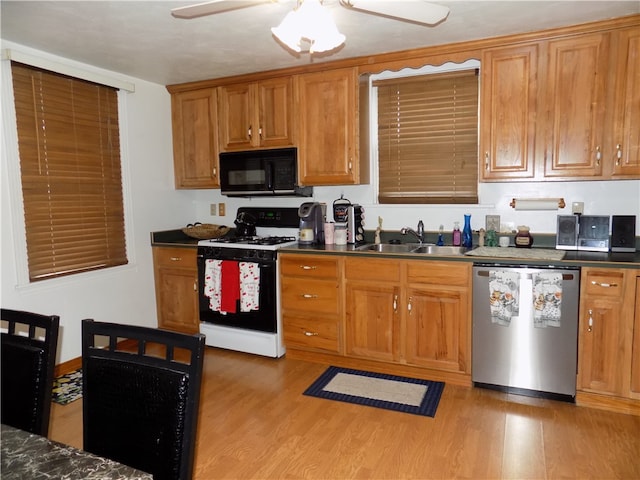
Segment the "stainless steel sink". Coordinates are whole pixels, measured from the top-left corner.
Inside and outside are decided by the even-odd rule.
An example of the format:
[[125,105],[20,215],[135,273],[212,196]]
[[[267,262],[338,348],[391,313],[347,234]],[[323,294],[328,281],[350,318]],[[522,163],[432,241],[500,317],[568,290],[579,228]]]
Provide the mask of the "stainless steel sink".
[[469,250],[468,248],[459,246],[447,246],[427,245],[423,245],[411,251],[411,253],[433,255],[441,255],[445,256],[454,255],[464,255],[465,252]]
[[384,253],[409,253],[420,246],[419,244],[390,244],[383,243],[379,244],[368,244],[357,248],[357,250],[364,251]]
[[456,246],[438,246],[434,244],[420,244],[416,243],[396,244],[384,244],[369,244],[358,247],[356,250],[369,252],[388,253],[405,253],[410,254],[433,255],[451,256],[452,255],[463,255],[468,249],[464,247]]

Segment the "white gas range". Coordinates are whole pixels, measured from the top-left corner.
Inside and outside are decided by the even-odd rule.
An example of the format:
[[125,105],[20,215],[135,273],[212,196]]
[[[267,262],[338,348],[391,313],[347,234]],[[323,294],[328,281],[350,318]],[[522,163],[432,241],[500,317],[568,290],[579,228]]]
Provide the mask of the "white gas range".
[[198,262],[200,330],[206,337],[205,343],[210,346],[277,358],[286,354],[282,336],[282,321],[280,307],[280,289],[277,250],[283,247],[297,244],[299,220],[297,208],[240,207],[236,217],[245,221],[235,230],[245,234],[241,236],[232,235],[217,239],[198,241]]

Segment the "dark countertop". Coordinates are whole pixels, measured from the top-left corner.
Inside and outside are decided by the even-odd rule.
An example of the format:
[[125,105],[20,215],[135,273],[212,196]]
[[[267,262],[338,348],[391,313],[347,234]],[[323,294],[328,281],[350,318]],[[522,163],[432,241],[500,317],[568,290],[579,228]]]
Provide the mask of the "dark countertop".
[[353,255],[384,258],[401,258],[428,261],[439,260],[484,263],[530,265],[550,265],[564,267],[569,267],[573,266],[582,267],[588,266],[618,268],[640,268],[640,252],[630,253],[567,251],[563,260],[548,260],[513,258],[483,257],[460,255],[446,256],[403,253],[383,253],[363,251],[359,251],[355,245],[340,246],[336,245],[295,245],[282,248],[278,251],[285,253],[315,253],[333,255]]
[[[625,253],[607,252],[568,251],[562,260],[549,261],[529,259],[513,258],[478,257],[462,255],[450,256],[443,256],[405,253],[383,253],[359,251],[354,244],[342,245],[296,245],[282,248],[278,251],[289,253],[317,253],[331,255],[353,255],[386,258],[403,258],[428,261],[439,260],[504,264],[535,265],[572,266],[584,267],[588,266],[618,268],[640,268],[640,252]],[[161,231],[151,233],[151,246],[182,247],[195,248],[199,240],[190,237],[183,233],[181,229]],[[552,244],[540,245],[541,248],[554,248]],[[234,234],[232,230],[229,234]]]
[[1,468],[3,480],[19,480],[44,478],[74,480],[123,480],[127,479],[136,480],[152,480],[153,476],[111,460],[103,458],[61,443],[2,424],[1,429]]

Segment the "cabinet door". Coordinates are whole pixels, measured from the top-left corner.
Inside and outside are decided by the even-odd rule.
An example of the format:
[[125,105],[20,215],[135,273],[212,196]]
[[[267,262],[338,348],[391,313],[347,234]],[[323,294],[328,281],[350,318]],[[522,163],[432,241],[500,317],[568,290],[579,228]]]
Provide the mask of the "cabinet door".
[[159,328],[187,332],[197,332],[199,328],[198,314],[199,316],[197,289],[197,281],[192,271],[182,269],[160,268],[157,273],[157,280],[156,285],[159,290],[157,294],[158,322]]
[[293,99],[293,86],[292,77],[261,81],[258,85],[259,119],[259,144],[263,147],[286,147],[294,144],[293,119],[294,104]]
[[545,154],[544,176],[550,178],[554,177],[583,178],[596,177],[602,175],[603,153],[602,149],[604,124],[603,119],[605,107],[605,86],[608,70],[608,34],[592,34],[573,38],[548,42],[547,82],[548,90],[547,102],[549,109],[547,144]]
[[153,247],[154,269],[158,323],[159,328],[167,329],[191,333],[197,332],[199,328],[199,314],[197,282],[196,249],[161,247]]
[[632,357],[631,374],[631,397],[640,399],[640,272],[635,278],[635,292],[633,333]]
[[490,50],[483,53],[482,62],[481,103],[481,150],[482,154],[480,178],[484,180],[523,178],[531,178],[535,175],[534,168],[536,132],[536,104],[537,96],[538,44]]
[[299,75],[297,79],[299,92],[299,157],[300,183],[304,185],[327,185],[354,184],[359,181],[359,170],[357,136],[358,115],[357,100],[357,70],[352,68]]
[[620,360],[622,347],[621,340],[622,328],[619,301],[603,298],[596,299],[588,299],[585,303],[585,310],[582,315],[580,337],[580,370],[579,383],[582,390],[615,395],[622,395],[623,369]]
[[258,120],[254,115],[254,108],[255,84],[239,84],[219,87],[219,124],[220,150],[244,150],[252,148],[259,137],[259,129]]
[[640,29],[634,28],[621,31],[617,33],[617,48],[618,68],[616,73],[614,133],[612,139],[611,152],[607,152],[613,163],[613,173],[615,177],[629,176],[640,177]]
[[398,356],[398,331],[400,300],[399,286],[352,281],[347,281],[346,292],[346,355],[389,362],[397,361]]
[[172,117],[175,183],[176,188],[210,188],[219,187],[218,166],[217,113],[216,90],[212,88],[172,94]]
[[447,370],[465,373],[470,373],[467,343],[468,303],[468,293],[463,289],[449,289],[442,287],[424,285],[419,287],[415,286],[408,289],[408,304],[406,316],[406,361],[410,364],[442,370]]

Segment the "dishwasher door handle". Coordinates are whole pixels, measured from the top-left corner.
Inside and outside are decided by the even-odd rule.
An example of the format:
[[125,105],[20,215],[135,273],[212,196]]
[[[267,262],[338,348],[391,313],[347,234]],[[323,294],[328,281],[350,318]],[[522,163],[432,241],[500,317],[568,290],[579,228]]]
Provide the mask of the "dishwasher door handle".
[[[479,270],[478,272],[477,270],[477,275],[481,277],[489,277],[490,270]],[[570,280],[574,280],[574,275],[570,273],[563,273],[562,275],[562,279],[565,280],[569,281]],[[532,279],[532,274],[522,274],[521,272],[517,272],[525,279]],[[496,271],[502,271],[499,267]]]

